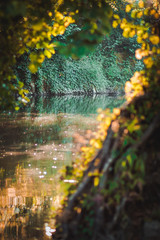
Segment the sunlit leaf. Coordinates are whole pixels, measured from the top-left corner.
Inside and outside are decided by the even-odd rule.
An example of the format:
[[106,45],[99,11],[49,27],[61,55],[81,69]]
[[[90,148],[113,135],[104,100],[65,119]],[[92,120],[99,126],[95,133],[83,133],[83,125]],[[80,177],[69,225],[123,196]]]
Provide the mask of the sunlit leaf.
[[95,187],[98,186],[99,182],[99,177],[94,177],[94,185]]
[[29,70],[33,73],[36,73],[37,71],[37,66],[35,64],[31,63],[29,66]]
[[149,39],[152,43],[153,44],[155,45],[158,44],[160,39],[159,38],[157,35],[153,35],[149,37]]
[[131,5],[127,5],[125,10],[127,11],[125,12],[130,12],[132,8]]
[[44,51],[44,55],[49,58],[51,58],[52,55],[50,51],[46,49]]
[[20,109],[17,105],[15,108],[16,112],[17,111]]

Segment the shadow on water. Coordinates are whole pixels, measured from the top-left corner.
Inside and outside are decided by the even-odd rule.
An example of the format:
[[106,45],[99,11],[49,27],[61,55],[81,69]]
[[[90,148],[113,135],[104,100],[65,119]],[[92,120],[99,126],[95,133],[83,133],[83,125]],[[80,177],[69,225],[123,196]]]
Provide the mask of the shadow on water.
[[[78,142],[85,143],[85,140],[79,136],[85,136],[87,131],[95,131],[97,125],[96,116],[96,108],[109,108],[118,107],[124,102],[123,98],[102,96],[88,97],[77,96],[79,97],[63,96],[64,97],[42,98],[38,97],[33,99],[29,105],[19,113],[2,113],[0,116],[0,208],[0,239],[5,240],[20,239],[38,239],[47,240],[51,238],[51,234],[54,230],[54,224],[53,213],[60,203],[62,192],[60,187],[58,170],[63,166],[70,163],[74,159],[76,151],[78,147]],[[78,141],[75,141],[75,134],[78,138]]]

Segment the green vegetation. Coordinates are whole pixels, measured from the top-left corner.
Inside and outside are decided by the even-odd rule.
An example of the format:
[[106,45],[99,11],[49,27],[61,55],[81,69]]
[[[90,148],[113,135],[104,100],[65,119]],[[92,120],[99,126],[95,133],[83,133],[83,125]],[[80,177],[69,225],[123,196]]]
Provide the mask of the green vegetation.
[[[98,1],[81,2],[77,1],[62,1],[46,0],[48,1],[40,0],[23,2],[19,0],[8,0],[10,1],[0,3],[0,35],[1,56],[3,56],[0,61],[0,103],[1,109],[10,108],[14,106],[17,111],[21,102],[25,103],[29,101],[27,96],[28,90],[24,89],[24,83],[17,79],[14,73],[13,67],[21,55],[28,53],[29,57],[29,69],[33,75],[31,79],[35,83],[36,81],[35,87],[40,91],[41,82],[36,82],[37,75],[38,66],[39,68],[46,58],[51,58],[57,48],[64,54],[70,54],[72,58],[79,57],[90,52],[99,43],[100,43],[104,35],[108,33],[110,29],[110,21],[112,13],[111,7],[106,4],[104,0]],[[73,32],[66,42],[61,42],[58,40],[58,36],[64,34],[65,30],[71,23],[75,23],[81,30],[77,32]],[[18,100],[15,102],[15,97]],[[96,17],[97,22],[94,21]]]
[[[68,1],[63,4],[59,3],[55,4],[54,1],[48,1],[48,4],[41,1],[22,3],[18,0],[11,0],[6,4],[1,4],[2,8],[1,19],[1,49],[3,57],[0,64],[1,72],[1,88],[0,108],[3,109],[16,107],[18,111],[20,103],[26,104],[29,100],[28,93],[60,95],[69,93],[88,94],[92,94],[96,92],[120,91],[124,88],[124,83],[132,76],[135,69],[139,71],[139,61],[135,62],[134,51],[137,47],[135,38],[127,42],[121,35],[121,30],[112,30],[110,38],[103,37],[110,31],[111,8],[105,5],[105,1],[99,2],[92,2],[86,7],[89,13],[85,14],[83,3],[78,6],[79,9],[77,13],[77,7]],[[121,15],[125,15],[125,10],[121,7],[120,11]],[[94,17],[91,13],[97,4],[98,7],[94,13]],[[64,12],[66,7],[69,12]],[[97,22],[93,21],[96,16]],[[63,56],[70,56],[70,59]],[[128,52],[128,48],[133,50]],[[96,50],[91,54],[91,50]],[[78,60],[82,56],[84,57]]]
[[[10,59],[7,65],[1,65],[5,75],[5,84],[3,79],[2,84],[3,88],[1,99],[2,105],[6,101],[7,107],[13,105],[13,100],[8,102],[8,94],[12,95],[15,90],[15,85],[10,81],[12,74],[10,70],[14,59],[21,50],[25,51],[29,48],[28,52],[30,60],[29,68],[33,74],[31,79],[36,82],[35,87],[40,90],[42,83],[37,81],[38,77],[37,70],[46,57],[50,58],[55,51],[55,47],[59,48],[60,53],[76,58],[88,53],[95,48],[96,44],[100,43],[103,39],[104,34],[109,33],[111,14],[113,18],[112,25],[116,33],[121,29],[125,42],[125,47],[128,48],[127,42],[129,38],[136,39],[138,44],[135,53],[136,58],[143,62],[138,67],[144,66],[143,70],[136,71],[131,79],[125,83],[126,103],[121,109],[115,108],[111,114],[108,109],[103,111],[99,110],[100,126],[95,138],[90,140],[90,144],[82,148],[81,157],[70,166],[66,168],[61,179],[75,180],[68,189],[68,194],[64,199],[63,207],[56,216],[57,223],[54,239],[92,239],[96,240],[105,239],[130,239],[142,239],[146,240],[159,239],[160,212],[159,207],[159,195],[160,183],[159,179],[160,161],[159,143],[160,139],[160,71],[159,67],[160,59],[160,9],[158,0],[150,1],[127,1],[110,1],[110,5],[103,1],[77,1],[67,0],[56,5],[53,0],[53,12],[47,12],[45,7],[50,7],[51,1],[46,1],[43,9],[39,8],[37,13],[33,11],[40,1],[27,5],[27,19],[22,5],[22,11],[17,13],[21,15],[21,21],[16,20],[17,25],[13,25],[13,16],[6,14],[6,18],[0,13],[13,32],[13,26],[16,26],[16,36],[13,43],[17,48],[9,48],[8,55],[2,54]],[[63,42],[56,39],[51,43],[52,38],[64,33],[66,26],[74,22],[81,31],[74,32]],[[109,64],[110,72],[106,62],[104,76],[108,75],[107,81],[111,78],[119,75],[118,67],[113,73],[114,66]],[[50,16],[54,22],[53,29],[45,20],[43,25],[41,16],[46,20]],[[1,31],[6,39],[11,39],[11,35],[5,27]],[[27,101],[24,90],[18,90],[20,95]],[[131,62],[122,70],[123,76]],[[93,59],[101,59],[102,52],[99,58],[95,54]],[[119,55],[120,63],[124,64],[121,60],[123,52]],[[87,57],[78,61],[86,62]],[[23,87],[20,81],[17,86]],[[115,11],[112,15],[111,6]],[[70,59],[64,62],[72,63]],[[92,60],[89,65],[92,69]],[[97,67],[101,67],[102,61]],[[125,8],[126,14],[122,13]],[[124,60],[127,54],[124,53]],[[76,67],[81,66],[77,63]]]
[[[122,92],[125,82],[133,75],[134,71],[142,69],[143,65],[139,60],[136,60],[134,52],[139,45],[134,38],[127,42],[122,35],[121,30],[113,30],[111,32],[110,37],[105,37],[103,41],[97,47],[94,52],[92,52],[88,55],[76,60],[70,57],[67,58],[57,52],[51,59],[45,59],[41,68],[38,69],[37,74],[32,74],[28,69],[29,61],[27,55],[22,56],[18,61],[15,69],[15,73],[18,80],[24,82],[24,86],[31,94],[50,95],[79,94],[92,95],[95,93]],[[77,28],[74,24],[69,26],[64,35],[59,36],[59,42],[67,42],[67,37],[71,35]],[[129,47],[130,51],[127,51]]]
[[129,18],[121,18],[118,14],[114,14],[113,27],[115,28],[120,27],[123,31],[123,36],[127,38],[136,36],[137,42],[142,46],[137,49],[135,54],[137,59],[143,60],[144,65],[144,69],[140,71],[136,71],[132,78],[126,82],[125,87],[127,102],[125,106],[121,108],[114,109],[112,114],[109,110],[101,111],[98,118],[100,122],[99,130],[94,139],[91,139],[89,145],[83,147],[81,157],[69,167],[64,170],[62,179],[72,179],[72,183],[68,189],[68,195],[64,198],[63,207],[57,216],[57,227],[54,239],[94,239],[129,239],[145,239],[150,240],[159,238],[158,230],[160,225],[159,204],[159,189],[160,183],[158,179],[160,166],[159,149],[158,145],[160,133],[160,115],[159,110],[160,104],[159,91],[160,69],[159,71],[160,53],[160,37],[159,33],[160,15],[160,10],[156,0],[152,3],[144,3],[143,0],[125,5],[126,12],[130,14]]

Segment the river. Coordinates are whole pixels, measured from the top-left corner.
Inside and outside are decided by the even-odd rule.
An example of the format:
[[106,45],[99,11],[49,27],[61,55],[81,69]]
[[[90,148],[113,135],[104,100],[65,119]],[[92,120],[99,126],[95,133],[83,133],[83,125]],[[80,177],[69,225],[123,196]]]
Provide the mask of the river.
[[[0,114],[0,207],[0,239],[5,240],[10,240],[14,239],[19,240],[46,240],[51,239],[52,232],[54,232],[54,214],[60,205],[61,198],[63,193],[60,186],[60,175],[59,170],[64,166],[70,164],[77,154],[81,146],[88,141],[83,137],[90,134],[97,129],[96,108],[110,108],[119,107],[124,101],[123,97],[99,95],[94,97],[69,96],[46,98],[38,97],[32,99],[30,104],[19,112],[15,113],[8,112]],[[63,179],[64,184],[68,183]]]

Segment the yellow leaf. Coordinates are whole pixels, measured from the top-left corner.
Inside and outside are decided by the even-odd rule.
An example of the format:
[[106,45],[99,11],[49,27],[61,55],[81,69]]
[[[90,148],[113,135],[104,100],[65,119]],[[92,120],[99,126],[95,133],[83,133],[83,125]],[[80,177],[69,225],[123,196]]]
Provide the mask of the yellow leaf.
[[155,11],[157,10],[153,9],[151,10],[150,11],[150,15],[153,15],[157,12]]
[[129,36],[128,32],[126,32],[124,31],[122,35],[124,36],[122,37],[128,38]]
[[60,12],[56,11],[55,16],[56,20],[63,20],[64,17]]
[[141,49],[137,49],[135,52],[135,56],[138,60],[142,59],[143,55],[142,54],[142,50]]
[[157,49],[157,54],[160,54],[160,48]]
[[152,58],[151,57],[147,57],[149,58],[146,58],[143,60],[145,65],[146,65],[147,68],[151,68],[153,64],[154,63]]
[[138,43],[142,43],[143,41],[141,37],[137,37],[137,41]]
[[118,25],[118,23],[115,19],[112,24],[113,28],[116,28]]
[[138,4],[140,8],[144,8],[144,2],[143,1],[139,1],[139,2]]
[[52,12],[49,12],[48,14],[51,18],[53,14],[52,13]]
[[144,38],[142,39],[147,39],[149,36],[147,32],[145,33],[144,33],[142,37]]
[[113,111],[114,114],[118,116],[120,113],[120,109],[118,108],[114,108]]
[[102,145],[101,141],[97,139],[95,143],[95,147],[98,149],[101,149]]
[[123,161],[121,165],[123,166],[121,167],[125,167],[126,165],[126,161]]
[[36,73],[37,71],[37,66],[35,64],[31,63],[29,66],[29,70],[33,73]]
[[42,22],[39,22],[37,23],[33,25],[32,24],[32,28],[36,31],[40,31],[41,30],[43,26]]
[[91,139],[90,142],[91,145],[96,148],[99,149],[102,147],[102,144],[100,140],[98,139]]
[[156,19],[159,19],[160,15],[157,13],[155,13],[154,16]]
[[37,60],[38,63],[43,63],[43,62],[45,58],[46,57],[42,54],[40,54],[38,59]]
[[111,123],[111,118],[109,117],[107,117],[105,121],[106,125],[109,127]]
[[87,147],[81,147],[81,151],[86,152],[90,149]]
[[155,45],[159,43],[159,37],[156,35],[152,35],[151,37],[150,35],[149,41],[150,39],[151,43]]
[[137,18],[141,18],[143,14],[143,12],[141,11],[137,13]]
[[50,52],[53,54],[55,54],[55,49],[50,49]]
[[129,37],[132,37],[130,38],[134,37],[135,33],[136,34],[135,30],[133,30],[129,33]]
[[123,23],[123,21],[120,25],[121,29],[124,29],[126,27],[126,23]]
[[148,15],[149,13],[149,9],[147,7],[144,11],[144,15]]
[[126,12],[130,12],[131,8],[131,5],[127,5],[125,10]]
[[115,14],[114,15],[115,20],[116,19],[120,19],[119,15]]
[[98,186],[99,182],[99,177],[95,177],[94,180],[94,185],[95,187]]
[[132,9],[131,16],[132,18],[136,18],[137,10],[135,8],[133,11]]
[[46,49],[44,51],[44,55],[49,58],[51,58],[52,55],[50,51]]
[[15,110],[18,111],[19,109],[18,105],[17,107],[16,105]]
[[65,31],[66,28],[64,26],[60,26],[58,29],[58,33],[61,35],[63,35]]
[[137,32],[138,37],[139,36],[143,36],[141,35],[145,32],[141,29],[140,28]]
[[21,89],[24,85],[24,83],[20,81],[19,82],[19,86]]
[[27,94],[30,92],[26,89],[24,89],[23,92]]

